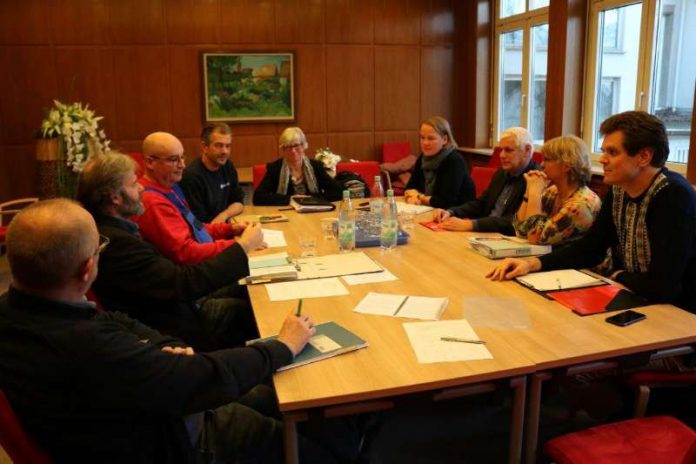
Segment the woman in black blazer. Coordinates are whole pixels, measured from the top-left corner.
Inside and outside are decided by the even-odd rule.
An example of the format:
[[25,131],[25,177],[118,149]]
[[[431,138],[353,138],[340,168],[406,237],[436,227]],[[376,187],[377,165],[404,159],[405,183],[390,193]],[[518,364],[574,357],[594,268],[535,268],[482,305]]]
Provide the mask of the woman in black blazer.
[[406,203],[427,205],[439,208],[447,208],[457,205],[475,198],[475,186],[469,174],[466,162],[456,149],[456,143],[453,137],[450,125],[447,120],[439,116],[431,116],[422,123],[420,129],[420,145],[422,153],[417,160],[411,177],[406,187],[405,198]]

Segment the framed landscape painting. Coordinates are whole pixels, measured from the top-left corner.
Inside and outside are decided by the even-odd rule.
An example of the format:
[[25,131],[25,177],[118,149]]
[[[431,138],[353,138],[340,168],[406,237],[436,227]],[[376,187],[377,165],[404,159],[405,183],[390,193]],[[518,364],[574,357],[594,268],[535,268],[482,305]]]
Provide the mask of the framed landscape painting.
[[205,115],[207,121],[244,122],[267,121],[291,121],[295,119],[294,82],[294,53],[256,53],[203,53],[204,93]]

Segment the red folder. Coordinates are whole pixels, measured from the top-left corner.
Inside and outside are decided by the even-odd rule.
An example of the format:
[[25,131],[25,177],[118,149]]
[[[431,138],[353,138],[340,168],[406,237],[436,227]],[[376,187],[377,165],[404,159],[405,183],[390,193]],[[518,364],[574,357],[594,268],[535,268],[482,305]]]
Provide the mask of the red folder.
[[603,285],[597,286],[566,290],[547,292],[546,295],[572,310],[576,313],[582,316],[605,312],[610,302],[614,299],[621,289],[613,285]]
[[426,221],[423,221],[418,223],[429,229],[436,232],[441,232],[446,230],[442,228],[440,223],[439,222],[431,221],[430,222]]

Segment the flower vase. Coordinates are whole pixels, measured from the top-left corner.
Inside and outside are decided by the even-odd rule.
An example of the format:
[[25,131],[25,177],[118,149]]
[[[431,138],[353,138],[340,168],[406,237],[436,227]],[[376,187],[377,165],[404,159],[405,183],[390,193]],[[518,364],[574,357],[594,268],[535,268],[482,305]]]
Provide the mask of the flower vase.
[[64,145],[62,138],[49,138],[47,139],[38,139],[36,149],[37,171],[37,178],[38,180],[37,191],[39,198],[44,199],[59,197],[76,198],[79,179],[79,173],[74,172],[66,163]]

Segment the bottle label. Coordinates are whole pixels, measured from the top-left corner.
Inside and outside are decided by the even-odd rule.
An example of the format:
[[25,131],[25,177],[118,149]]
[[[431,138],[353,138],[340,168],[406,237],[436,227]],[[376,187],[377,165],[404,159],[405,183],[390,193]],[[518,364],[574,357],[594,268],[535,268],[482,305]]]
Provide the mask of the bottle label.
[[354,248],[355,244],[355,226],[354,222],[350,221],[339,221],[339,230],[338,235],[339,241],[339,245],[341,249],[349,250]]
[[392,246],[396,245],[397,238],[398,222],[393,220],[388,220],[384,219],[382,223],[381,232],[380,238],[383,245],[388,246]]

